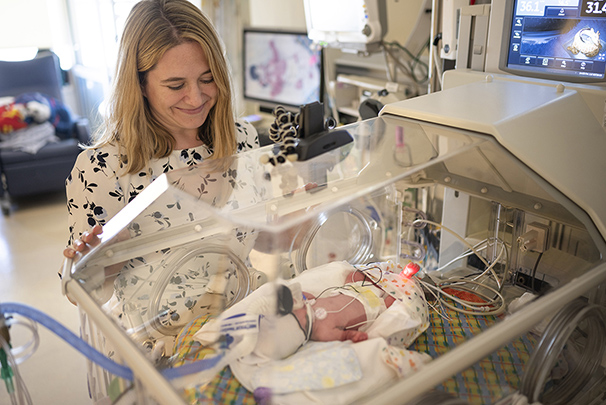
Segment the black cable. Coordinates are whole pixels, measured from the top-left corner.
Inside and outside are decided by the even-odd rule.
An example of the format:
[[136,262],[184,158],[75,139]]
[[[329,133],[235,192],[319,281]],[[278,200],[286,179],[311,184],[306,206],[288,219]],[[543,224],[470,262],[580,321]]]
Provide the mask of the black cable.
[[434,38],[434,39],[432,43],[433,46],[437,46],[439,42],[442,38],[442,33],[438,33]]
[[538,265],[542,257],[543,253],[544,252],[540,252],[535,263],[534,267],[532,271],[531,278],[531,287],[532,291],[537,292],[535,289],[535,278]]

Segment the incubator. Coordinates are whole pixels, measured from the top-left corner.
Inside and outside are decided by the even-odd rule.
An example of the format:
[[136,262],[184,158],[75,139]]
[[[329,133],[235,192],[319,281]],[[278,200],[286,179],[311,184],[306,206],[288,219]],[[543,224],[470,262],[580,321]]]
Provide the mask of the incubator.
[[[64,270],[64,290],[80,307],[84,338],[116,363],[115,368],[90,364],[89,384],[94,400],[118,403],[219,403],[228,395],[238,403],[428,403],[514,403],[520,396],[543,403],[598,403],[606,390],[603,356],[606,327],[604,312],[606,191],[600,181],[606,174],[606,165],[601,155],[606,148],[606,134],[580,91],[545,82],[519,82],[495,75],[465,77],[466,84],[431,95],[387,105],[379,117],[340,127],[353,141],[309,160],[262,164],[272,145],[161,176],[103,228],[102,244]],[[367,341],[313,342],[284,318],[302,304],[302,292],[315,290],[315,295],[342,283],[345,271],[370,268],[395,274],[411,284],[398,311],[384,311],[369,328]],[[416,276],[404,271],[410,262],[421,267]],[[306,319],[323,319],[317,308]]]

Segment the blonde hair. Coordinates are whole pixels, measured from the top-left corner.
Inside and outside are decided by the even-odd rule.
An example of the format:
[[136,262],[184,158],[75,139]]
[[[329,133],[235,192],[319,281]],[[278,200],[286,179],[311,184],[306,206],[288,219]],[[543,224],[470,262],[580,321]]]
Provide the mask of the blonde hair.
[[185,42],[191,41],[200,44],[207,58],[212,75],[218,89],[218,97],[205,122],[199,129],[198,138],[213,150],[213,159],[232,155],[236,150],[235,126],[232,102],[232,93],[229,72],[221,42],[212,24],[204,14],[187,0],[142,0],[134,6],[127,20],[120,45],[113,90],[108,106],[108,114],[104,125],[91,148],[112,144],[119,145],[125,173],[135,173],[143,169],[151,159],[167,157],[174,149],[175,139],[158,121],[153,115],[142,91],[148,73],[168,50]]

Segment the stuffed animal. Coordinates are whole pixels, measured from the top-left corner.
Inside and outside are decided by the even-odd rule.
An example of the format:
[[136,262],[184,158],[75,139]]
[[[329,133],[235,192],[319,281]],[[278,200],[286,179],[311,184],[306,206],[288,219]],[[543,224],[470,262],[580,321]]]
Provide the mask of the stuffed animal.
[[28,124],[25,121],[24,113],[24,109],[22,105],[13,102],[0,106],[0,133],[7,133],[15,131],[21,129],[26,128]]
[[73,118],[70,110],[58,100],[40,93],[25,93],[16,97],[10,102],[0,106],[0,133],[7,133],[23,129],[30,125],[40,124],[48,121],[56,128],[57,132],[69,135],[72,127]]
[[49,105],[35,101],[30,101],[26,103],[18,103],[14,102],[0,106],[0,133],[7,133],[26,128],[28,126],[34,124],[40,124],[48,121],[51,115],[51,110]]
[[36,112],[32,115],[37,116],[44,117],[47,113],[41,111],[48,109],[48,118],[41,122],[48,121],[56,127],[57,133],[70,134],[73,121],[73,117],[70,109],[57,99],[41,93],[36,92],[34,93],[25,93],[15,97],[15,103],[21,103],[27,106],[32,102],[37,102],[43,106],[32,104],[32,107]]
[[37,101],[31,101],[26,103],[24,107],[25,113],[25,121],[29,124],[34,123],[38,124],[43,123],[49,120],[51,116],[51,109],[49,105],[41,103]]

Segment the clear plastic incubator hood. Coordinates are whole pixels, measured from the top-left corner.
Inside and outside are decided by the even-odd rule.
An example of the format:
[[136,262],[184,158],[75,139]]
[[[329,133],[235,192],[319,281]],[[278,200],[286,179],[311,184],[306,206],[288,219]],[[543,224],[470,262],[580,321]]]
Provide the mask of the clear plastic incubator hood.
[[[533,403],[588,403],[604,391],[604,282],[606,278],[604,216],[604,161],[590,158],[605,148],[605,133],[593,115],[584,111],[577,93],[544,87],[529,89],[534,98],[493,109],[476,105],[473,112],[453,103],[465,91],[465,100],[523,90],[496,81],[449,90],[385,107],[380,117],[342,127],[355,141],[310,160],[273,165],[260,163],[271,146],[162,175],[103,228],[102,243],[64,272],[64,288],[82,311],[83,337],[117,364],[115,368],[90,365],[89,384],[94,400],[116,403],[392,403],[493,403],[525,396]],[[559,109],[568,111],[568,117],[553,113]],[[577,131],[568,136],[557,135],[569,129]],[[543,116],[542,126],[529,124]],[[440,99],[451,103],[441,111]]]

